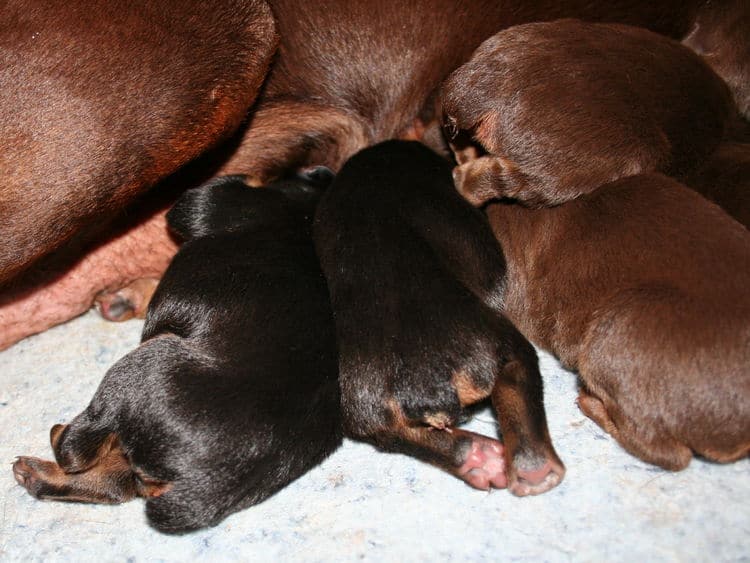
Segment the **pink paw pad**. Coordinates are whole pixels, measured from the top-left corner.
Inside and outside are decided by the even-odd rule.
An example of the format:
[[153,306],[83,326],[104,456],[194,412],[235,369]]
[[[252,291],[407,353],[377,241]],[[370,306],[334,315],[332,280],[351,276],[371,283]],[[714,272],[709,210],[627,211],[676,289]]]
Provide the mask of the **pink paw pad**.
[[113,322],[119,322],[131,319],[136,316],[135,306],[127,297],[117,293],[108,293],[97,296],[95,304],[102,317]]
[[562,481],[565,471],[564,467],[560,464],[548,458],[541,467],[527,470],[518,470],[516,477],[510,485],[509,488],[512,493],[517,496],[524,496],[540,494],[549,490],[556,486]]
[[488,490],[492,487],[497,488],[507,488],[507,479],[505,471],[505,461],[503,455],[504,448],[500,442],[478,436],[473,438],[471,447],[462,466],[458,470],[458,476],[470,485],[480,490]]

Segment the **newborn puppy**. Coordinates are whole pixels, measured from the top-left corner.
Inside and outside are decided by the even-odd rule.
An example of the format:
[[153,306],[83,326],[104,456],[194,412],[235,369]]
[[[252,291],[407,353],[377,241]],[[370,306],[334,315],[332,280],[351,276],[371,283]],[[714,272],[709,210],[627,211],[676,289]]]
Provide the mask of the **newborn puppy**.
[[685,468],[694,453],[724,463],[747,456],[750,444],[750,232],[716,206],[674,180],[655,172],[621,179],[564,205],[536,210],[505,202],[488,207],[489,219],[508,260],[508,275],[505,306],[509,317],[532,342],[556,354],[565,366],[579,373],[581,381],[580,408],[630,452],[648,462],[673,470]]
[[324,459],[341,441],[335,329],[326,285],[313,246],[309,227],[322,186],[330,181],[330,172],[324,169],[307,176],[278,182],[265,189],[249,189],[240,177],[224,177],[185,193],[168,214],[169,225],[186,240],[163,277],[150,305],[141,345],[110,368],[88,408],[67,425],[56,425],[50,433],[57,464],[23,456],[12,467],[17,480],[37,498],[118,504],[135,496],[147,497],[146,512],[150,523],[163,532],[181,532],[216,524],[229,514],[263,500]]
[[738,221],[750,229],[750,144],[742,143],[726,142],[721,145],[701,167],[685,179],[685,184],[697,191],[720,206]]
[[[615,24],[593,24],[571,19],[546,23],[535,23],[510,28],[485,41],[475,52],[470,61],[457,69],[442,86],[444,120],[455,146],[460,166],[454,172],[459,191],[476,206],[492,198],[513,198],[531,206],[555,205],[592,191],[599,186],[622,177],[658,170],[673,176],[684,176],[698,165],[715,149],[736,112],[729,89],[701,58],[685,46],[644,29]],[[480,145],[479,150],[467,142],[471,140]]]
[[[389,141],[361,151],[346,163],[319,205],[313,232],[322,267],[328,280],[336,322],[339,350],[344,430],[351,437],[369,440],[385,450],[406,452],[442,467],[479,489],[507,486],[516,495],[540,494],[560,483],[565,470],[551,444],[543,404],[542,382],[533,346],[500,314],[505,273],[504,258],[482,214],[463,203],[452,184],[450,163],[416,142]],[[453,427],[462,421],[464,407],[491,396],[499,420],[505,443]]]

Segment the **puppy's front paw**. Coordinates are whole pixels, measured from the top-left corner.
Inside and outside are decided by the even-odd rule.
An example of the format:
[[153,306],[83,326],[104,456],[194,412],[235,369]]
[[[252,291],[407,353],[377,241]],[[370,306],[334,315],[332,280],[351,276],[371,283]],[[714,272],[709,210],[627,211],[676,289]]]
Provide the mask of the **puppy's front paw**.
[[455,187],[460,194],[473,206],[480,207],[491,200],[509,196],[503,180],[503,168],[498,158],[486,156],[469,161],[454,168],[452,173]]

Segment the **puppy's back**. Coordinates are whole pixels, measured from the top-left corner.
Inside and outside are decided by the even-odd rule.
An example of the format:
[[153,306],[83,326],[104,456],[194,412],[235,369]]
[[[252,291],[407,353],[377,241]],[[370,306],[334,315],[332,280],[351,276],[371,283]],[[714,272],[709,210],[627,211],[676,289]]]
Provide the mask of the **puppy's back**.
[[[397,279],[405,270],[414,270],[431,278],[448,277],[456,278],[484,301],[490,304],[502,289],[497,285],[504,278],[504,259],[501,250],[488,227],[484,215],[467,205],[453,187],[450,163],[420,143],[400,141],[388,141],[365,150],[351,158],[337,176],[336,181],[322,198],[316,217],[316,246],[324,264],[332,266],[337,260],[372,263],[383,275],[377,286],[395,284],[394,290],[399,290]],[[341,229],[331,229],[326,225],[340,225]],[[349,232],[351,236],[345,237],[341,231]]]
[[124,358],[106,376],[90,408],[92,423],[101,424],[105,415],[140,471],[170,485],[166,493],[147,501],[147,513],[152,524],[163,531],[178,532],[216,524],[228,514],[261,501],[321,461],[341,442],[335,332],[327,288],[308,229],[317,196],[301,193],[290,200],[281,188],[250,189],[238,178],[215,182],[187,193],[170,218],[190,235],[165,273],[151,303],[140,347]]
[[711,458],[727,462],[745,454],[750,442],[750,233],[721,210],[681,184],[658,173],[622,179],[564,205],[549,209],[529,210],[516,205],[493,205],[489,211],[491,222],[509,256],[508,313],[531,340],[557,354],[566,365],[579,372],[586,388],[604,402],[625,446],[648,461],[674,469],[684,467],[691,457],[684,447]]

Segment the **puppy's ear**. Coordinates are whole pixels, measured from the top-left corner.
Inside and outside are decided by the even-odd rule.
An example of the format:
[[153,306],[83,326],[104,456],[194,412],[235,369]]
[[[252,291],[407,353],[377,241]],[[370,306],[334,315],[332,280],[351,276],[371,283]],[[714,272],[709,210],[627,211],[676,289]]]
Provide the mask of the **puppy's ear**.
[[232,214],[242,207],[242,201],[246,191],[250,189],[245,182],[245,176],[233,175],[214,179],[198,187],[186,191],[177,201],[167,214],[167,220],[170,228],[177,234],[185,240],[205,236],[221,228],[227,216]]

